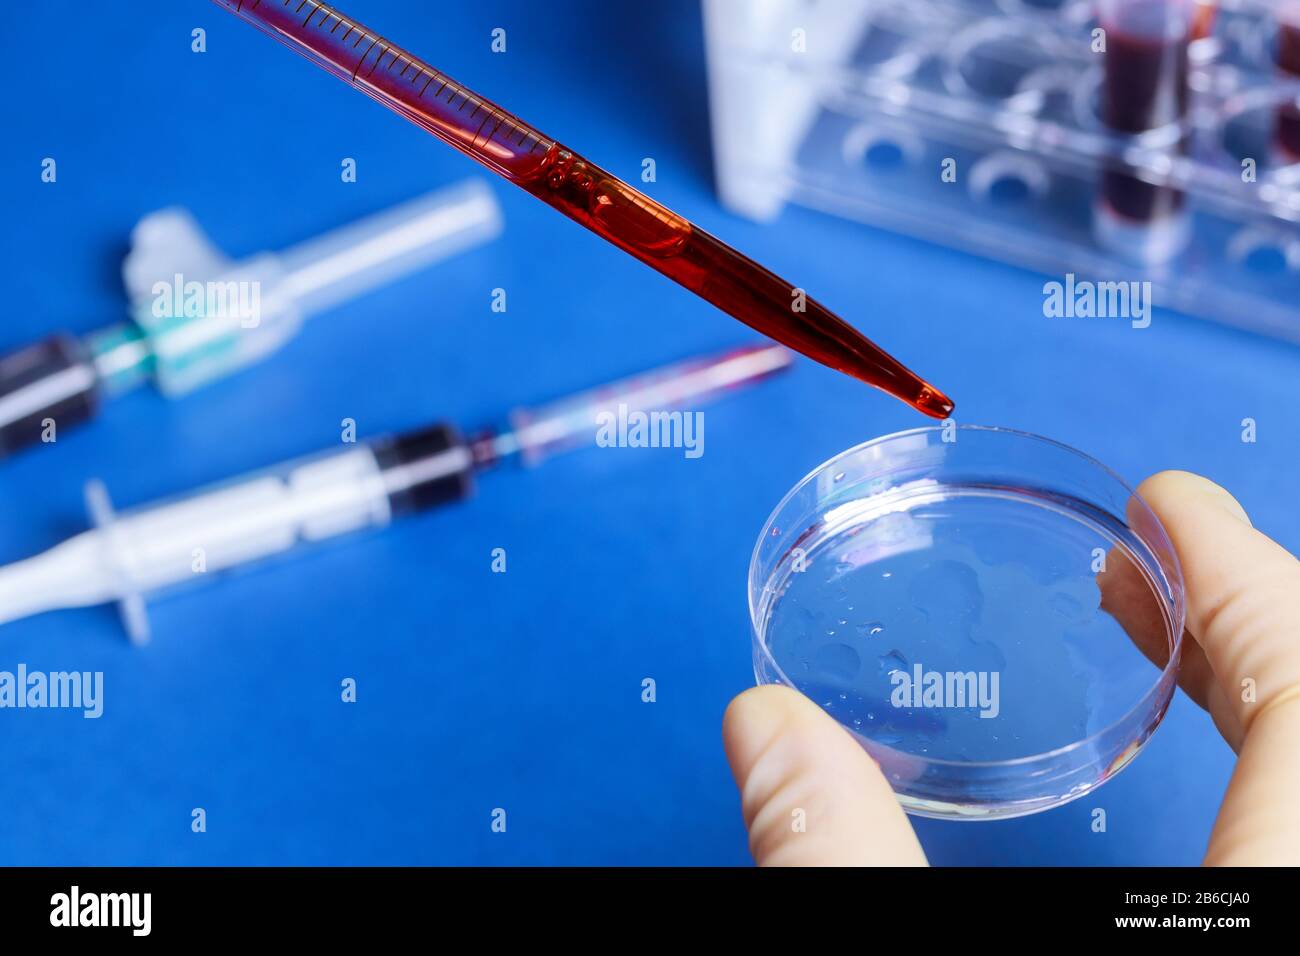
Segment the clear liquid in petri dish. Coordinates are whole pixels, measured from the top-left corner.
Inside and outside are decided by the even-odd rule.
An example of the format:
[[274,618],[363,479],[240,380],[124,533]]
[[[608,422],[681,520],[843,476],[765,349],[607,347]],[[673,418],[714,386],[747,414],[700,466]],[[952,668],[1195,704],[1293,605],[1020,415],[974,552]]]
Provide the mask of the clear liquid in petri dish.
[[[759,617],[762,642],[786,681],[811,698],[866,744],[892,777],[931,773],[930,761],[969,763],[1016,760],[1067,747],[1133,719],[1133,740],[1118,746],[1130,758],[1160,717],[1133,713],[1149,702],[1171,648],[1167,605],[1131,550],[1134,533],[1114,519],[1076,501],[1018,489],[982,489],[932,485],[918,494],[861,500],[830,510],[774,570]],[[1069,780],[1073,791],[1089,788],[1115,768],[1101,759],[1091,781]],[[972,792],[947,799],[977,805],[995,795]],[[956,774],[952,779],[978,788],[978,778]],[[889,752],[922,759],[889,760]],[[760,680],[781,680],[780,674],[760,674]]]

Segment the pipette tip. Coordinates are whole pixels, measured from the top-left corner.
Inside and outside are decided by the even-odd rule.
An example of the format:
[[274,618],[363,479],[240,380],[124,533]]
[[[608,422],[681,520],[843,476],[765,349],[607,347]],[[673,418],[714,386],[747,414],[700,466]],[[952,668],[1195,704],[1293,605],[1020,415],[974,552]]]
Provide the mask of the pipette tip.
[[911,403],[916,409],[933,418],[942,420],[950,417],[955,407],[955,403],[943,393],[933,386],[925,383],[916,397]]

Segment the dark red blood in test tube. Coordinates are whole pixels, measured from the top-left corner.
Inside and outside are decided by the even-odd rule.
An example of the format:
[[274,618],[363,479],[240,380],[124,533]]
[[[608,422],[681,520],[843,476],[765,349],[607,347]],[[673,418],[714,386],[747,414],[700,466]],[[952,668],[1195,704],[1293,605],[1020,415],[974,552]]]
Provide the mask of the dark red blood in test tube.
[[[1106,32],[1105,77],[1102,100],[1102,120],[1116,132],[1136,135],[1182,123],[1188,109],[1189,81],[1190,0],[1129,0],[1104,5],[1102,25]],[[1158,220],[1181,210],[1185,198],[1179,190],[1146,183],[1121,170],[1112,168],[1103,173],[1102,196],[1112,211],[1126,219],[1141,223]],[[1184,148],[1181,131],[1174,133],[1179,151]]]
[[[1277,61],[1279,69],[1290,77],[1300,79],[1300,3],[1288,7],[1280,16],[1278,27],[1277,52]],[[1293,101],[1279,109],[1276,137],[1279,145],[1292,161],[1300,162],[1300,95]]]

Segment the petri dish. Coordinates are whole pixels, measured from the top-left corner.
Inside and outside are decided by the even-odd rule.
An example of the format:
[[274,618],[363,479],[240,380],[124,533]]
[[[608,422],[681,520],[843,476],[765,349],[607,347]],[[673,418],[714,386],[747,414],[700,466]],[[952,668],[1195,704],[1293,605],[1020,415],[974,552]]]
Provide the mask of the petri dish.
[[947,423],[877,438],[841,453],[803,478],[772,512],[754,549],[748,581],[756,680],[791,686],[811,698],[853,735],[880,766],[904,808],[915,815],[952,819],[996,819],[1042,811],[1087,794],[1129,763],[1159,725],[1174,691],[1185,615],[1184,588],[1176,554],[1156,515],[1123,480],[1091,457],[1049,439],[1003,428]]

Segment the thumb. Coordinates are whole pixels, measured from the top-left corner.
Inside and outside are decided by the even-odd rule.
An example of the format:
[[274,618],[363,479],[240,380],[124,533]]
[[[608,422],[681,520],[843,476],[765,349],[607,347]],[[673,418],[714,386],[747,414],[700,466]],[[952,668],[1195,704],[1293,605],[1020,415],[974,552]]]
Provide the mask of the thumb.
[[806,866],[926,865],[924,854],[907,819],[879,768],[849,733],[803,695],[783,686],[769,685],[752,688],[731,701],[723,720],[724,746],[742,798],[742,808],[753,854],[759,865]]

